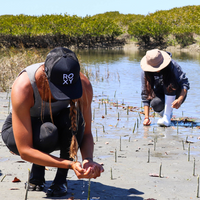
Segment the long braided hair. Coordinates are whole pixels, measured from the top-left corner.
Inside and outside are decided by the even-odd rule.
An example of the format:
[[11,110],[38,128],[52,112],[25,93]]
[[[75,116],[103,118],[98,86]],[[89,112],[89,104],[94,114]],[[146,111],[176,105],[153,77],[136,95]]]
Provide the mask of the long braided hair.
[[78,100],[70,100],[70,109],[71,125],[72,136],[71,143],[69,153],[70,154],[70,158],[71,158],[76,161],[78,160],[77,154],[78,148],[78,144],[76,136],[78,128],[77,124],[78,122]]

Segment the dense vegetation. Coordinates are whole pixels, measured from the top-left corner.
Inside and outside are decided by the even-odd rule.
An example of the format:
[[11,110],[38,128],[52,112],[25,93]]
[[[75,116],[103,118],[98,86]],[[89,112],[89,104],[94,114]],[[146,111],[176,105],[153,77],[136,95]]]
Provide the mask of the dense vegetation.
[[125,44],[125,39],[120,39],[120,35],[128,35],[135,38],[139,43],[141,45],[147,46],[153,43],[158,45],[167,44],[180,44],[181,46],[185,46],[195,42],[194,36],[195,34],[200,35],[200,6],[185,6],[187,7],[176,8],[166,11],[158,11],[154,13],[151,13],[145,16],[132,14],[125,15],[118,12],[109,12],[92,16],[81,17],[75,16],[77,15],[70,16],[66,14],[62,15],[49,15],[35,16],[19,15],[15,16],[11,15],[4,15],[0,16],[0,46],[9,47],[11,46],[16,47],[44,47],[67,46],[69,47],[73,45],[77,48],[107,48],[117,46],[121,46]]
[[[135,23],[130,24],[128,31],[128,33],[132,35],[136,38],[142,43],[149,46],[149,43],[153,42],[158,44],[162,44],[168,42],[172,44],[176,43],[182,45],[180,46],[185,46],[191,44],[195,42],[194,37],[195,34],[200,35],[200,6],[185,6],[187,7],[175,8],[168,11],[158,11],[154,13],[148,15],[141,20]],[[174,40],[168,40],[170,35]]]

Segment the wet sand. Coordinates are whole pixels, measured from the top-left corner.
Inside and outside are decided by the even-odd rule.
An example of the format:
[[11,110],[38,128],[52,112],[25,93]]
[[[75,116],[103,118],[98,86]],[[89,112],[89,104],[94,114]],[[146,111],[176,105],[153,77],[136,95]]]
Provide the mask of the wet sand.
[[[143,199],[172,200],[182,200],[197,199],[197,178],[200,171],[200,163],[199,156],[200,152],[198,135],[199,129],[196,127],[191,128],[171,126],[167,128],[159,127],[156,124],[158,117],[152,118],[152,124],[149,128],[142,125],[143,117],[138,115],[139,110],[127,113],[127,110],[121,106],[117,107],[110,103],[108,104],[106,116],[104,104],[100,104],[99,98],[94,98],[93,107],[93,117],[92,126],[95,145],[94,154],[94,159],[96,162],[103,163],[105,171],[99,178],[91,180],[91,186],[90,199],[115,199],[120,200],[129,199],[138,200]],[[14,199],[18,200],[25,199],[25,190],[24,185],[28,178],[28,170],[31,169],[31,163],[24,161],[18,156],[11,154],[0,137],[0,199],[5,200],[9,200]],[[76,199],[87,199],[88,195],[88,180],[78,180],[73,171],[71,169],[68,174],[68,192],[66,196],[58,198],[46,198],[45,192],[28,192],[28,200],[43,199],[68,199],[73,196]],[[0,99],[1,103],[0,108],[0,128],[8,113],[8,100],[6,93],[0,93]],[[45,191],[50,185],[56,172],[56,168],[48,167],[45,174],[46,184]],[[16,176],[21,182],[12,182]],[[188,155],[189,143],[190,145],[190,154]],[[53,155],[58,155],[58,152],[54,152]],[[81,159],[79,151],[79,161]],[[135,125],[135,130],[133,131]]]

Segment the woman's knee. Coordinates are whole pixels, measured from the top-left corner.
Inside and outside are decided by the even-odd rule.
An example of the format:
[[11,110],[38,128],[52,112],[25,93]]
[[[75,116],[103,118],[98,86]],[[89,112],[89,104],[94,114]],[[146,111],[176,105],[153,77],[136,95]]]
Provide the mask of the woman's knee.
[[14,137],[12,125],[12,114],[10,114],[6,119],[3,125],[2,130],[2,134],[1,132],[2,138],[5,144],[8,148],[8,149],[17,155],[19,155],[18,149],[17,149]]
[[150,103],[151,106],[155,112],[159,112],[163,110],[164,108],[164,100],[163,100],[160,98],[156,97],[153,99],[152,100]]
[[50,122],[44,122],[40,127],[40,131],[38,132],[33,132],[33,144],[34,148],[35,148],[41,151],[48,153],[53,152],[55,150],[58,143],[58,134],[57,127],[53,124]]

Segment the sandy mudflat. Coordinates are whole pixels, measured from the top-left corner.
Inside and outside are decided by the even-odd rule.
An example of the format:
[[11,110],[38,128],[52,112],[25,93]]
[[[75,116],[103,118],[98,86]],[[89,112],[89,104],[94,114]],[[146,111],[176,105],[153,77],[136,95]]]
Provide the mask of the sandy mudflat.
[[[128,116],[126,111],[121,107],[117,108],[120,113],[120,119],[117,121],[116,108],[109,106],[107,115],[105,117],[103,108],[94,103],[95,113],[95,117],[93,117],[93,132],[95,144],[94,159],[96,162],[103,163],[105,171],[99,178],[91,180],[91,186],[90,199],[117,199],[121,200],[128,199],[139,200],[146,199],[169,200],[184,200],[197,199],[197,176],[200,172],[200,164],[199,155],[200,153],[198,135],[200,129],[194,128],[179,127],[178,132],[176,127],[163,128],[156,125],[157,117],[153,119],[151,127],[143,127],[141,120],[133,134],[133,126],[138,116],[138,112],[130,112]],[[12,155],[5,146],[0,137],[0,199],[5,200],[20,200],[25,199],[25,191],[24,186],[28,176],[28,171],[31,167],[30,163],[22,161],[19,156]],[[76,199],[87,199],[88,193],[88,180],[78,180],[72,170],[68,175],[68,193],[65,197],[48,199],[67,199],[73,196]],[[0,118],[0,127],[8,112],[8,100],[5,93],[1,93]],[[46,171],[46,190],[53,180],[56,170],[57,169],[49,167]],[[46,199],[45,192],[28,192],[28,200],[42,199]],[[186,136],[188,136],[188,140],[192,142],[190,146],[191,151],[190,158],[188,162],[188,151],[189,143],[185,143]],[[12,182],[16,176],[22,182],[14,183]],[[161,165],[161,177],[152,177],[159,175],[160,169]],[[148,151],[150,151],[150,161],[148,162]],[[194,169],[194,157],[195,159],[195,172]],[[121,146],[120,143],[120,135],[121,137]],[[58,152],[53,153],[58,155]]]

